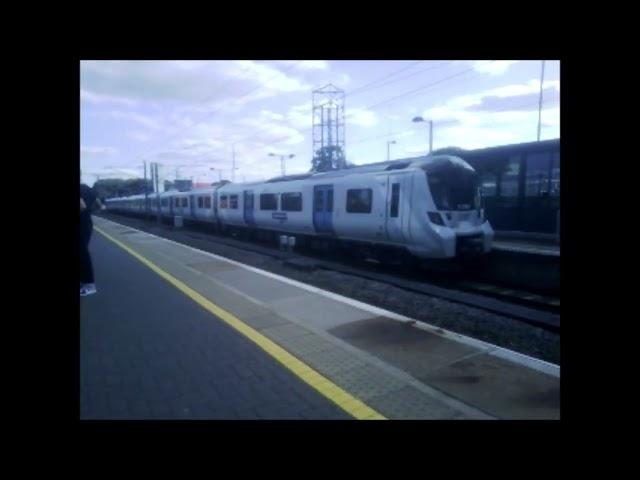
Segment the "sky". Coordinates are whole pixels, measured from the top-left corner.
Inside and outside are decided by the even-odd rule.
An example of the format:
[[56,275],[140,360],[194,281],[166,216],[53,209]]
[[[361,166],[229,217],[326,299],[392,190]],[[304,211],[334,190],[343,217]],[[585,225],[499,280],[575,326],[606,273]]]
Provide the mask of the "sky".
[[[387,160],[388,141],[390,159],[426,154],[429,141],[428,124],[411,122],[416,115],[433,121],[433,149],[451,146],[471,149],[537,140],[539,98],[542,61],[469,60],[345,61],[322,60],[226,61],[82,61],[80,65],[81,85],[81,180],[91,185],[99,178],[143,178],[144,162],[159,162],[160,181],[189,178],[201,183],[232,178],[232,159],[234,149],[236,162],[235,182],[259,181],[281,175],[280,158],[268,154],[295,156],[286,160],[286,174],[304,173],[310,169],[312,154],[312,90],[332,84],[345,92],[345,148],[347,161],[355,165]],[[541,139],[560,138],[560,61],[546,60],[544,72]]]

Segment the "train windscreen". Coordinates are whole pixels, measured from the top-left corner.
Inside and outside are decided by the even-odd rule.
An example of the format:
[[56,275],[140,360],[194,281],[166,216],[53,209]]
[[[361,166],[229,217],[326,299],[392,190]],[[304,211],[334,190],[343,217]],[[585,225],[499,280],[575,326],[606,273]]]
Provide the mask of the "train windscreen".
[[424,167],[429,187],[434,201],[438,210],[466,210],[479,209],[481,205],[479,177],[475,171],[465,162],[448,159],[438,161]]

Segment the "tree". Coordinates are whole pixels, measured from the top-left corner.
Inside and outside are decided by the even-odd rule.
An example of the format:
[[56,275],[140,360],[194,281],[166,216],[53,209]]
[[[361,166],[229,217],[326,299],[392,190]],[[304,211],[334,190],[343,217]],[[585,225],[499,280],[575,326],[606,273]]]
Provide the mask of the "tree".
[[[96,194],[99,198],[110,198],[127,196],[141,194],[145,194],[145,180],[141,178],[136,178],[132,179],[107,179],[96,181],[93,187]],[[152,181],[147,178],[146,187],[148,193],[153,193],[153,188]]]
[[343,165],[345,164],[344,153],[341,147],[330,145],[329,146],[325,146],[316,151],[315,155],[312,161],[312,165],[311,172],[322,172],[339,169]]

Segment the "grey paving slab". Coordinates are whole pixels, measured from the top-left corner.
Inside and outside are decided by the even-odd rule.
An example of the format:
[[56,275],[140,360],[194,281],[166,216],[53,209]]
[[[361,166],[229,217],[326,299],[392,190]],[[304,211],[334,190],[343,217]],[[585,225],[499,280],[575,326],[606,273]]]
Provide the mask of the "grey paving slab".
[[373,397],[380,396],[401,388],[407,385],[406,381],[400,379],[374,366],[366,364],[363,366],[358,366],[348,369],[334,371],[332,378],[334,382],[357,397],[365,401],[369,401]]
[[256,316],[261,316],[269,313],[270,311],[241,295],[231,290],[227,286],[205,274],[194,269],[186,264],[184,264],[172,257],[168,258],[168,254],[154,250],[146,251],[141,249],[141,253],[147,258],[171,275],[190,286],[190,287],[210,300],[217,305],[233,314],[241,319],[245,319]]
[[213,276],[222,272],[226,273],[240,269],[241,267],[234,265],[230,263],[217,260],[201,260],[199,257],[196,262],[187,263],[187,267],[188,266],[204,274]]
[[307,295],[306,291],[295,286],[260,275],[245,269],[238,269],[221,273],[214,275],[218,280],[222,280],[226,284],[239,290],[251,297],[262,302],[268,302]]
[[351,352],[347,352],[338,346],[334,346],[333,348],[322,350],[307,354],[304,358],[306,363],[324,375],[329,377],[335,379],[338,373],[357,368],[364,368],[367,364],[362,358],[358,357]]
[[307,355],[321,351],[334,348],[334,343],[331,342],[311,332],[307,331],[293,324],[264,328],[261,332],[266,336],[281,346],[286,350],[304,361]]
[[389,391],[381,395],[368,398],[368,404],[382,412],[390,418],[402,420],[454,420],[469,419],[472,418],[460,412],[433,398],[426,396],[421,392],[412,386],[403,386],[401,388]]
[[248,316],[246,315],[242,317],[244,322],[248,324],[257,330],[262,330],[271,327],[282,325],[288,325],[292,323],[280,315],[274,312],[269,312],[263,314]]
[[269,304],[280,313],[299,319],[303,323],[307,324],[317,329],[328,330],[334,327],[371,317],[371,313],[362,310],[340,302],[337,302],[329,298],[312,293],[307,293],[294,298],[270,301]]

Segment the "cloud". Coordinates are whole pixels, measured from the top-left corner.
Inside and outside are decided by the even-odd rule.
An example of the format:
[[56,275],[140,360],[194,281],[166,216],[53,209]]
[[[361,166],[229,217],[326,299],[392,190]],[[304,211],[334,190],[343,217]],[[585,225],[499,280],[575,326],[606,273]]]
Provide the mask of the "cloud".
[[462,125],[448,129],[443,132],[434,132],[434,149],[449,146],[457,146],[470,149],[476,148],[480,148],[491,145],[502,145],[514,143],[521,141],[520,133],[512,130],[498,129],[487,127],[468,127]]
[[152,137],[152,136],[143,132],[139,131],[132,131],[125,133],[127,137],[140,142],[145,142],[149,141]]
[[286,115],[287,120],[292,127],[298,129],[307,128],[311,127],[312,123],[312,103],[310,101],[290,107]]
[[100,105],[105,104],[112,103],[121,104],[126,106],[133,107],[139,103],[135,100],[130,98],[119,96],[108,95],[104,94],[99,94],[85,89],[81,89],[81,100],[87,103]]
[[[310,87],[294,77],[282,72],[273,64],[248,60],[236,61],[81,61],[81,84],[88,101],[103,101],[123,98],[150,101],[170,101],[174,100],[188,102],[218,102],[248,96],[243,102],[271,96],[279,92],[309,91]],[[313,64],[305,65],[305,68],[318,68],[319,64]],[[249,93],[252,88],[261,88],[254,93]]]
[[114,155],[118,153],[118,149],[113,147],[95,146],[81,146],[81,155],[90,156],[109,156]]
[[554,108],[542,109],[542,128],[559,128],[560,124],[560,110],[559,106]]
[[265,120],[282,120],[286,117],[284,115],[266,110],[262,110],[259,112],[260,118],[261,118]]
[[[493,125],[511,122],[527,122],[531,120],[531,113],[536,112],[539,92],[539,80],[533,79],[524,83],[507,85],[470,94],[463,95],[450,99],[443,104],[428,109],[422,112],[422,117],[433,120],[435,124],[445,122],[445,124],[478,128],[488,124]],[[543,105],[553,104],[559,100],[559,81],[549,81],[543,83]],[[453,124],[449,122],[458,122]]]
[[111,111],[98,113],[98,115],[105,115],[118,120],[128,120],[139,124],[151,129],[157,130],[161,130],[163,129],[159,120],[139,113],[118,111]]
[[494,61],[489,63],[488,61],[473,61],[473,68],[477,71],[481,73],[486,73],[492,75],[501,75],[505,73],[512,65],[517,63],[520,61]]
[[303,60],[297,67],[304,70],[325,70],[329,68],[329,63],[325,60]]
[[[538,79],[531,79],[526,83],[516,84],[512,84],[496,88],[481,93],[484,96],[489,95],[493,95],[501,97],[505,97],[525,94],[529,93],[538,92],[540,87],[540,83]],[[560,90],[560,82],[556,80],[552,81],[547,80],[543,84],[543,89],[550,89],[552,88],[558,91]]]
[[[303,70],[325,70],[329,68],[329,63],[325,60],[305,60],[298,63],[297,68]],[[279,64],[288,65],[292,65],[298,62],[294,60],[285,60],[283,61],[278,61]]]
[[441,130],[444,128],[448,128],[460,125],[462,124],[462,120],[455,118],[452,118],[448,119],[442,119],[436,122],[434,122],[434,128],[437,128],[436,127]]
[[404,150],[405,153],[412,155],[423,155],[427,153],[428,151],[428,144],[426,143],[422,145],[407,147]]
[[255,133],[251,141],[268,144],[277,142],[286,145],[295,145],[303,142],[305,138],[298,130],[290,126],[270,122],[266,122],[260,119],[249,118],[240,120],[239,123],[253,128]]
[[[538,110],[539,92],[526,94],[507,96],[490,95],[482,97],[480,103],[469,107],[468,110],[475,111],[492,111],[494,112],[520,110]],[[547,103],[551,103],[559,101],[559,91],[553,87],[543,88],[543,104]]]
[[349,113],[345,116],[345,120],[347,124],[351,124],[363,127],[373,127],[379,123],[379,119],[378,114],[371,110],[367,110],[366,108],[358,107],[354,107],[349,109]]

